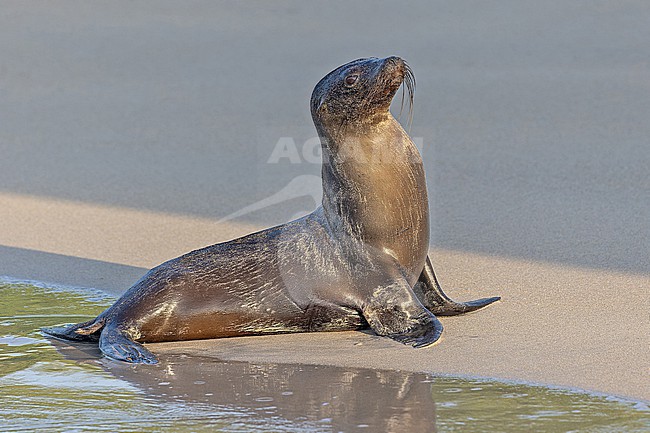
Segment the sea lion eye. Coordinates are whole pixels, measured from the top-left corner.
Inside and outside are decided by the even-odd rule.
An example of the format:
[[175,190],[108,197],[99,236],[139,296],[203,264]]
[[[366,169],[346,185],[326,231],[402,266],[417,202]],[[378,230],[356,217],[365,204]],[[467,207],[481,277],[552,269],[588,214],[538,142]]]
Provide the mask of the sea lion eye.
[[359,76],[356,74],[352,74],[354,75],[350,75],[345,78],[345,84],[349,86],[350,86],[354,85],[357,81]]

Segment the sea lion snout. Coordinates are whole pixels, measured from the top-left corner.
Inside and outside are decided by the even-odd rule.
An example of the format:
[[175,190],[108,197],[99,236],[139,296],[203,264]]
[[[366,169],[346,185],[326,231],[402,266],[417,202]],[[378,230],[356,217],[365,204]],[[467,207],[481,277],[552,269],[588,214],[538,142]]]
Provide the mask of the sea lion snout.
[[383,93],[391,99],[404,80],[408,70],[408,67],[406,63],[402,58],[396,56],[393,56],[381,59],[380,68],[375,79],[376,86],[383,87]]
[[406,62],[402,58],[395,56],[390,56],[382,59],[382,68],[391,73],[401,75],[403,78]]

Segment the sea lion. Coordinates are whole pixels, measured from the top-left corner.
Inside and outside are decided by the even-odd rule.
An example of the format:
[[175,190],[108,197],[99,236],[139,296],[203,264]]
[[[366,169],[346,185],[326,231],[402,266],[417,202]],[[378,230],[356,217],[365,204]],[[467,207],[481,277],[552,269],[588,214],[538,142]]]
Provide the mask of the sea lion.
[[423,163],[416,147],[388,108],[399,87],[404,84],[413,103],[414,77],[408,65],[399,57],[358,59],[337,68],[325,76],[314,88],[311,98],[311,112],[323,149],[322,181],[323,189],[322,205],[310,214],[296,220],[233,240],[194,251],[154,267],[109,308],[93,320],[75,325],[42,329],[48,335],[70,340],[98,340],[101,351],[110,358],[136,363],[156,363],[156,357],[140,343],[293,332],[351,330],[369,327],[376,333],[415,347],[430,345],[438,340],[443,328],[435,315],[455,315],[479,309],[500,299],[496,297],[461,303],[452,301],[441,290],[428,257],[429,235],[428,201]]

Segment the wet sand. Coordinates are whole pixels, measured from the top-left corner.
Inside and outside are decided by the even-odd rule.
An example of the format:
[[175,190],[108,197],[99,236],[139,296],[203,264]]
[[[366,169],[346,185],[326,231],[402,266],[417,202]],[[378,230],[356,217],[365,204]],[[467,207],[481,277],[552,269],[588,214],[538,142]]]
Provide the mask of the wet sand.
[[[480,5],[414,2],[407,6],[338,3],[308,8],[297,2],[236,4],[192,2],[190,7],[161,2],[92,6],[72,1],[39,5],[6,2],[0,8],[0,206],[0,275],[103,289],[118,295],[152,266],[190,250],[276,224],[314,207],[313,190],[294,191],[284,202],[220,223],[222,218],[276,193],[298,176],[319,176],[305,142],[315,135],[308,111],[308,98],[314,84],[329,70],[358,56],[398,54],[410,61],[418,80],[412,136],[421,137],[431,203],[433,260],[447,293],[460,300],[501,294],[503,302],[471,315],[442,319],[446,329],[442,342],[419,351],[364,333],[302,334],[154,345],[153,351],[200,354],[221,359],[324,364],[500,377],[575,387],[650,400],[649,370],[650,206],[650,66],[647,61],[650,9],[643,1],[594,6],[589,2]],[[297,153],[269,164],[275,146],[282,137],[292,137]]]

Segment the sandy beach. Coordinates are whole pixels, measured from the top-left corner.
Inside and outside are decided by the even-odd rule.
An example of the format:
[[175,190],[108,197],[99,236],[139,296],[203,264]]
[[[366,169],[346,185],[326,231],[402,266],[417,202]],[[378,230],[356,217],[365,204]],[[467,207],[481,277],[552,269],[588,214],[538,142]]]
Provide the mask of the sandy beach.
[[43,3],[3,2],[0,14],[0,275],[104,290],[117,296],[155,265],[193,249],[229,239],[291,219],[317,206],[319,172],[308,102],[312,88],[329,70],[357,57],[398,55],[410,62],[418,82],[411,136],[421,143],[430,196],[432,261],[447,293],[460,301],[499,294],[503,300],[487,309],[465,316],[441,318],[446,331],[440,343],[418,351],[364,332],[279,335],[151,345],[153,352],[198,354],[222,359],[338,365],[502,378],[578,388],[650,401],[650,260],[650,52],[650,6],[644,2],[597,3],[589,2],[409,2],[405,4],[351,2],[305,5],[300,2],[186,2],[112,2],[99,5],[68,1]]

